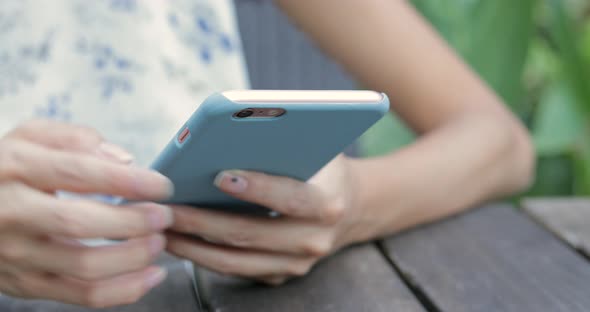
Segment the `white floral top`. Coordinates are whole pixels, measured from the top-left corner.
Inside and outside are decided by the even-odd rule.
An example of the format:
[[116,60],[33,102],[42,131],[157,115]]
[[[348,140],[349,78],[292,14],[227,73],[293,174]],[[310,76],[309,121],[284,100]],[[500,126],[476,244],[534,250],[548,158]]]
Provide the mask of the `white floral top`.
[[0,136],[26,118],[41,117],[87,125],[96,128],[109,140],[125,147],[135,154],[140,165],[148,165],[166,143],[206,96],[215,91],[248,88],[247,77],[231,0],[56,0],[46,1],[24,0],[0,0]]

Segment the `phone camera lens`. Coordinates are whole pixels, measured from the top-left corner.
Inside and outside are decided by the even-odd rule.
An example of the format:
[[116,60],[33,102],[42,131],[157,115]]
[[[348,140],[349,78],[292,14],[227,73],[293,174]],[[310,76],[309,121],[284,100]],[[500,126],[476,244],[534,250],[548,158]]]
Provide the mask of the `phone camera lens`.
[[254,114],[253,110],[247,109],[239,112],[235,115],[238,118],[246,118]]

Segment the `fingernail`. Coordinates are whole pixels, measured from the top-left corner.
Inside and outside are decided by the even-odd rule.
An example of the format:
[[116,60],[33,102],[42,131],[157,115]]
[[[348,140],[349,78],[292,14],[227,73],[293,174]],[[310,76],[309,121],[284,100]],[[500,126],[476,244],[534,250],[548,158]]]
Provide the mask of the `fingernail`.
[[169,227],[173,224],[173,213],[171,208],[163,205],[153,204],[154,208],[148,215],[149,221],[152,229],[157,230],[161,230],[165,229]]
[[161,235],[156,235],[149,239],[149,250],[151,255],[154,256],[158,254],[164,249],[165,243],[165,238]]
[[161,267],[157,267],[152,270],[152,271],[145,280],[145,286],[146,290],[152,289],[153,288],[159,284],[165,279],[167,275],[167,271]]
[[120,146],[108,142],[104,142],[100,144],[98,150],[98,154],[109,159],[115,160],[122,163],[127,163],[125,164],[131,163],[134,159],[133,155],[132,155]]
[[161,174],[155,171],[144,169],[138,168],[135,176],[136,180],[136,189],[139,195],[145,198],[154,199],[165,199],[169,198],[173,195],[174,191],[174,187],[172,183],[168,178]]
[[248,183],[244,177],[240,175],[240,171],[232,170],[234,171],[222,171],[215,177],[214,181],[214,185],[223,190],[228,192],[235,193],[239,193],[243,192],[247,189]]

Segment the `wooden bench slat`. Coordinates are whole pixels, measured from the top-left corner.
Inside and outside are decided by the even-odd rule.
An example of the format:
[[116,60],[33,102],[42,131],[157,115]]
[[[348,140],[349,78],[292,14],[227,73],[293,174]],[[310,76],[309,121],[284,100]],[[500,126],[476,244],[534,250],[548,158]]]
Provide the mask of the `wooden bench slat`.
[[492,205],[388,239],[383,243],[390,257],[396,264],[402,273],[442,311],[590,311],[590,264],[582,257],[526,216],[507,205]]
[[527,199],[522,202],[523,209],[539,222],[545,226],[562,239],[581,252],[590,258],[590,199],[575,198],[539,198],[537,199]]
[[[170,312],[198,312],[199,310],[195,295],[193,291],[191,277],[185,270],[183,262],[179,261],[172,262],[170,256],[159,262],[165,262],[168,269],[168,278],[160,285],[152,290],[149,294],[133,305],[124,306],[98,310],[107,312],[159,312],[163,311]],[[0,296],[0,311],[5,312],[89,312],[97,310],[47,301],[37,300],[26,300],[16,299],[5,296]]]
[[389,312],[396,311],[412,312],[425,311],[372,243],[348,248],[319,264],[308,276],[291,281],[281,287],[268,287],[236,279],[221,276],[205,271],[201,279],[208,281],[206,286],[210,303],[212,310],[228,312],[235,311],[280,311],[284,312],[299,311],[336,311],[340,312],[353,311]]

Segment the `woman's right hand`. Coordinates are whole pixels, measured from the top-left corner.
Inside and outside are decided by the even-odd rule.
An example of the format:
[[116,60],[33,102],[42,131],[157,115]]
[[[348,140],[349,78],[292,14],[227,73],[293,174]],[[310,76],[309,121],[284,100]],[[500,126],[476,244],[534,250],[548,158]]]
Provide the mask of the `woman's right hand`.
[[[168,179],[157,173],[128,165],[132,157],[121,149],[104,141],[94,130],[62,123],[47,121],[31,121],[19,127],[0,139],[0,292],[17,297],[47,299],[94,307],[103,307],[130,303],[136,301],[150,289],[164,279],[166,273],[163,269],[149,265],[165,246],[165,239],[160,233],[172,224],[172,215],[168,207],[152,203],[142,203],[121,207],[89,200],[56,198],[55,192],[59,190],[81,193],[116,195],[141,201],[161,200],[171,195],[172,187]],[[77,239],[98,238],[129,238],[120,244],[90,248],[79,243]]]

